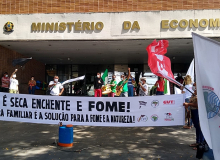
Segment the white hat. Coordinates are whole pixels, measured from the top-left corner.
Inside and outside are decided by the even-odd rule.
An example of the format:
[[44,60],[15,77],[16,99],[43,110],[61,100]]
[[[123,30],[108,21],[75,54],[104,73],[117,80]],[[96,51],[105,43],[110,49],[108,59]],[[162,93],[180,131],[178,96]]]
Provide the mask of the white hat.
[[146,83],[147,78],[146,77],[142,77],[141,80],[144,80]]

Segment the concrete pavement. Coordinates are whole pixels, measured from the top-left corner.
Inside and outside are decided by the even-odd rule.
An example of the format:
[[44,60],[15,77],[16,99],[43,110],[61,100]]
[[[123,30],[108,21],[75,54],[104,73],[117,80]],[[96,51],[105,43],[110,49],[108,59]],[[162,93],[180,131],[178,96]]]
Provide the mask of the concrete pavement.
[[63,148],[55,145],[53,142],[57,142],[58,134],[58,126],[56,125],[35,124],[27,123],[10,122],[0,121],[0,160],[88,160],[106,160],[104,159],[124,160],[195,160],[196,151],[195,151],[188,145],[195,142],[195,130],[193,129],[187,130],[182,128],[182,126],[168,127],[140,127],[128,128],[104,127],[74,126],[74,147],[70,148]]

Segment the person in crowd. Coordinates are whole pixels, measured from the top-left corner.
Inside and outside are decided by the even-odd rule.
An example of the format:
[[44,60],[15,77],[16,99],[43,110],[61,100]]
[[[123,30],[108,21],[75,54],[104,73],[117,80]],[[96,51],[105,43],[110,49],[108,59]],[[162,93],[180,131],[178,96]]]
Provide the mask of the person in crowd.
[[102,92],[101,88],[104,83],[103,78],[102,80],[101,75],[98,71],[97,76],[94,81],[94,97],[102,97]]
[[116,89],[117,85],[116,76],[114,75],[113,74],[112,79],[110,83],[111,89],[111,93],[108,94],[108,97],[114,97],[115,93],[116,93]]
[[[174,79],[177,81],[182,84],[183,84],[184,80],[181,74],[182,73],[178,73],[176,78]],[[176,87],[180,89],[180,87],[176,85]]]
[[[185,102],[188,103],[189,103],[190,98],[193,92],[192,87],[193,87],[192,82],[191,76],[189,75],[187,75],[184,79],[185,88],[182,87],[181,90],[182,88],[182,92],[185,96]],[[187,119],[188,123],[187,121],[188,124],[182,128],[188,129],[191,129],[192,125],[192,121],[190,117],[191,113],[190,112],[190,108],[189,106],[187,110],[186,108],[186,115]]]
[[157,88],[156,96],[157,95],[164,95],[164,88],[165,82],[163,77],[158,77],[158,81],[156,81],[155,85]]
[[34,76],[31,76],[31,80],[29,80],[28,84],[29,88],[28,86],[29,94],[34,94],[35,92],[36,87],[35,89],[36,85],[36,81],[34,80]]
[[48,86],[50,89],[50,95],[55,96],[61,96],[64,90],[64,89],[61,83],[59,82],[57,81],[59,81],[59,77],[58,76],[54,76],[54,80],[52,82],[51,80]]
[[17,70],[16,68],[15,71],[11,74],[10,79],[9,93],[14,93],[15,94],[19,93],[18,84],[19,86],[18,80],[16,78],[16,74],[14,74],[18,71]]
[[1,85],[2,89],[2,92],[7,92],[8,94],[9,90],[10,78],[9,79],[8,74],[9,73],[5,72],[1,80],[2,80],[2,87]]
[[142,77],[141,80],[141,82],[139,82],[140,87],[139,90],[139,96],[147,96],[148,94],[148,86],[146,82],[146,77]]
[[196,150],[198,148],[196,148],[198,144],[203,142],[204,141],[204,137],[200,127],[199,120],[198,108],[197,95],[196,84],[194,83],[195,88],[194,93],[194,95],[192,95],[189,101],[189,103],[185,102],[184,104],[183,102],[183,107],[184,105],[187,110],[190,105],[191,112],[192,118],[192,120],[193,124],[196,130],[196,143],[191,144],[190,146],[195,148],[192,149]]
[[128,81],[128,97],[133,97],[134,89],[135,80],[131,75]]
[[116,89],[120,89],[121,91],[120,97],[128,97],[128,86],[127,86],[129,78],[130,78],[130,68],[128,68],[128,74],[127,78],[125,74],[121,75],[121,80],[118,84]]

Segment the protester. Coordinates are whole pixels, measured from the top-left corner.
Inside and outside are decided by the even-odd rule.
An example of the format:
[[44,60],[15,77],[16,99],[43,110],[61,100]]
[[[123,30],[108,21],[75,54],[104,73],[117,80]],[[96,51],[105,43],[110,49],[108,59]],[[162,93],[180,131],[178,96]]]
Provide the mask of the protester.
[[[182,73],[178,73],[176,78],[174,79],[177,81],[182,84],[183,84],[184,80],[181,74]],[[176,85],[176,87],[180,89],[180,87]]]
[[34,76],[31,76],[31,80],[29,80],[28,84],[29,88],[28,86],[29,94],[34,94],[35,93],[36,85],[36,81],[34,80]]
[[113,74],[112,79],[110,83],[111,89],[111,93],[108,94],[108,97],[114,97],[114,96],[116,92],[117,83],[116,80],[116,76],[114,75]]
[[[189,100],[191,96],[194,91],[192,89],[193,84],[192,86],[192,80],[190,75],[187,75],[184,79],[185,88],[181,88],[182,90],[182,92],[185,96],[185,102],[188,103],[189,103]],[[191,129],[192,125],[192,121],[190,117],[191,113],[190,111],[190,107],[189,106],[186,110],[187,121],[188,121],[186,126],[182,127],[186,129]]]
[[1,80],[2,80],[2,84],[1,88],[2,90],[0,91],[4,92],[7,92],[8,94],[9,90],[10,78],[9,79],[8,74],[9,73],[5,72]]
[[124,74],[122,75],[121,76],[121,80],[118,84],[116,89],[120,89],[121,90],[121,94],[118,96],[123,97],[128,97],[128,86],[127,86],[129,78],[130,78],[130,68],[128,68],[128,74],[127,78]]
[[164,88],[165,82],[163,77],[158,77],[158,81],[156,81],[155,85],[157,88],[156,96],[157,95],[164,95]]
[[54,80],[52,82],[51,80],[48,87],[50,88],[50,95],[55,96],[61,96],[64,90],[64,89],[61,83],[57,81],[59,80],[59,77],[58,76],[54,76]]
[[141,80],[141,82],[139,82],[140,87],[139,88],[139,96],[147,96],[148,94],[148,86],[146,82],[146,77],[142,77]]
[[[195,148],[192,149],[196,150],[198,148],[196,148],[198,144],[203,142],[204,141],[204,137],[200,127],[199,120],[198,110],[197,95],[197,91],[195,87],[194,94],[195,95],[192,95],[189,101],[189,103],[185,102],[184,104],[183,102],[183,107],[184,105],[187,110],[189,106],[190,106],[192,118],[192,123],[193,121],[194,126],[196,129],[196,143],[191,144],[190,146]],[[196,84],[194,84],[195,86],[196,88]]]
[[101,75],[98,71],[97,76],[94,81],[94,97],[102,97],[102,93],[101,88],[104,83],[103,78],[102,80]]
[[135,80],[131,75],[128,81],[128,97],[133,97],[134,89]]
[[18,84],[19,86],[18,80],[16,80],[16,74],[14,74],[18,71],[17,70],[16,68],[15,71],[11,74],[10,78],[10,82],[9,93],[14,93],[15,94],[19,93]]

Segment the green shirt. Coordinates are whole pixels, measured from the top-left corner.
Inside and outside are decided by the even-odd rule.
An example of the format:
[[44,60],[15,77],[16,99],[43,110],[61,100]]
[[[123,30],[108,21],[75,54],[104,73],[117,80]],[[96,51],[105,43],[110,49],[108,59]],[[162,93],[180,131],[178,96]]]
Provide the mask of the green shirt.
[[[127,84],[129,83],[125,83],[123,87],[122,92],[128,92],[128,88]],[[124,81],[128,80],[127,79],[120,81],[118,84],[118,86],[122,85]]]
[[111,80],[110,84],[115,84],[115,86],[111,86],[111,89],[113,93],[116,93],[117,82],[115,80]]

